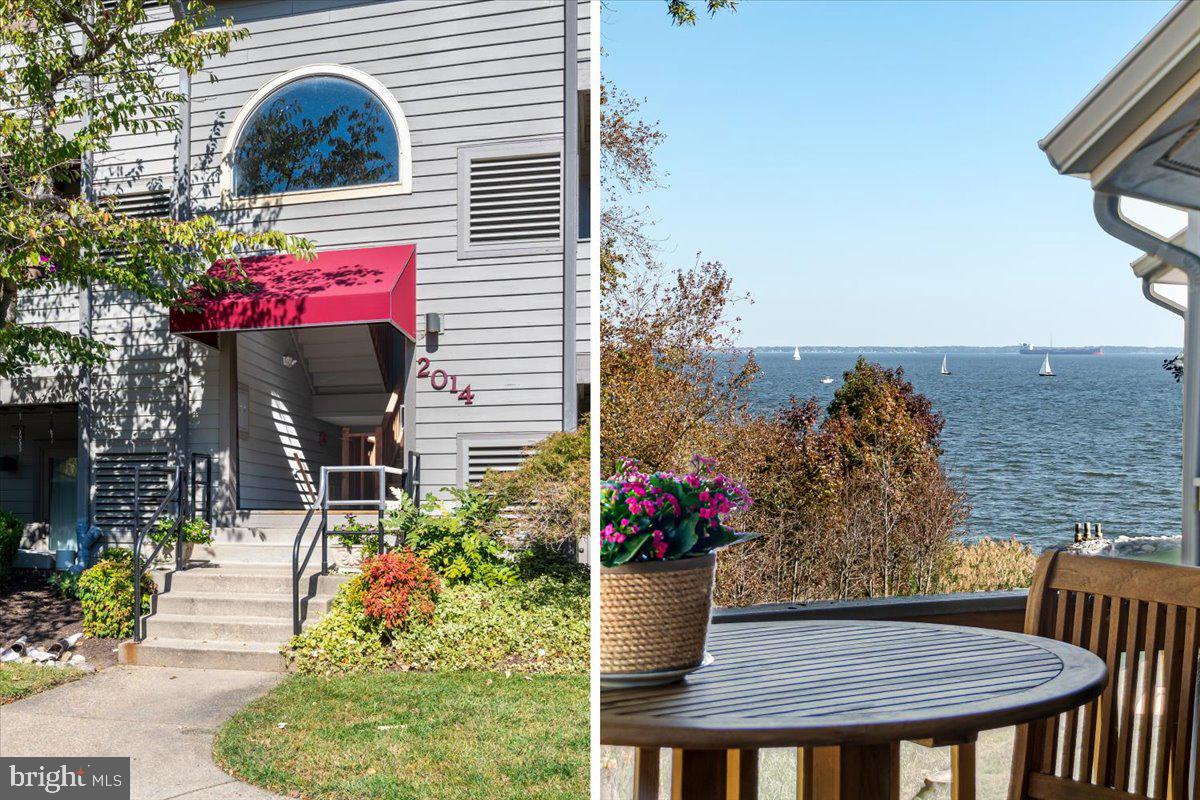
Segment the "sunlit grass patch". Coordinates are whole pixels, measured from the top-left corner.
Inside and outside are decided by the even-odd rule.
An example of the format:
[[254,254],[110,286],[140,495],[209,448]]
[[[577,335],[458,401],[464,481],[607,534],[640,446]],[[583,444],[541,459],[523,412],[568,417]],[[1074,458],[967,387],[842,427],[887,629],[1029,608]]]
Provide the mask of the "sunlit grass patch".
[[214,754],[223,768],[240,779],[271,790],[317,800],[363,800],[381,798],[433,800],[555,800],[588,796],[589,724],[587,676],[514,675],[465,672],[419,673],[381,672],[329,678],[294,675],[227,721],[214,740]]
[[32,664],[9,662],[0,665],[0,705],[4,705],[81,678],[85,673],[80,670],[68,667],[58,668],[43,667]]

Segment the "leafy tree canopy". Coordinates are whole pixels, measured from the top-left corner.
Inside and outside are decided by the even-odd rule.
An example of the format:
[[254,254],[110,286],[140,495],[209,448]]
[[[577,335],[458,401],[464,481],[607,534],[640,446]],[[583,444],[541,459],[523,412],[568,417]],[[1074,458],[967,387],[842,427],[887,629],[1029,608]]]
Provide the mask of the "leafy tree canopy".
[[[697,20],[697,14],[692,4],[686,0],[667,0],[668,13],[672,20],[673,24],[680,26],[687,25],[695,25]],[[705,0],[704,4],[711,17],[719,11],[725,9],[731,11],[736,11],[738,0]]]
[[254,252],[279,249],[308,257],[310,244],[275,230],[250,233],[223,229],[209,215],[187,220],[127,217],[115,213],[113,198],[80,196],[78,176],[90,157],[111,150],[114,135],[177,131],[180,96],[173,78],[181,70],[194,75],[211,56],[223,55],[247,33],[226,21],[213,25],[209,20],[212,9],[197,0],[180,0],[173,21],[149,25],[147,11],[140,0],[0,0],[0,377],[17,375],[38,364],[67,363],[90,367],[104,360],[107,346],[93,338],[17,322],[18,297],[27,292],[82,287],[94,281],[164,306],[185,304],[194,285],[213,295],[240,287],[244,276],[236,266],[218,276],[207,274],[211,264]]

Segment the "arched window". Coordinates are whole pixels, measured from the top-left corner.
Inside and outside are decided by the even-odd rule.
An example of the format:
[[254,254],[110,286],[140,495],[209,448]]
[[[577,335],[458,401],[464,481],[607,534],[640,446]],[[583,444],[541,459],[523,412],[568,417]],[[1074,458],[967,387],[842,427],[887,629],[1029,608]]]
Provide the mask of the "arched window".
[[398,104],[388,90],[366,75],[342,66],[307,67],[280,76],[259,90],[237,118],[226,154],[228,180],[225,188],[235,199],[346,190],[409,192],[411,172],[408,131]]

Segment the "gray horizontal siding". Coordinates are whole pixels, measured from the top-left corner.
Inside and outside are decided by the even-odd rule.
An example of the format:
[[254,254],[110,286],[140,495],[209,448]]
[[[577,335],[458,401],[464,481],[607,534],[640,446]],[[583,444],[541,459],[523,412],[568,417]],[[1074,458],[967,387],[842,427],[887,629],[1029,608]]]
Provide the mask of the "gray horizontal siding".
[[[418,380],[416,449],[423,454],[423,484],[427,489],[456,484],[458,433],[548,433],[561,426],[562,255],[480,258],[460,262],[457,253],[457,150],[463,145],[562,136],[563,126],[563,4],[557,0],[422,0],[363,3],[275,0],[217,2],[217,17],[231,16],[251,33],[193,80],[190,172],[196,211],[215,214],[225,225],[247,229],[271,226],[311,238],[320,249],[414,243],[418,256],[418,351],[477,392],[472,407]],[[410,128],[414,179],[412,194],[295,204],[251,213],[220,209],[218,154],[233,119],[257,88],[282,72],[314,63],[336,63],[360,69],[382,82],[400,103]],[[93,304],[95,333],[115,346],[112,359],[96,372],[97,449],[163,448],[164,440],[174,440],[174,412],[181,370],[181,345],[168,334],[164,313],[120,293],[97,289]],[[297,446],[312,468],[338,457],[336,431],[310,417],[306,388],[275,368],[288,342],[241,337],[239,379],[257,387],[251,402],[251,435],[242,439],[242,500],[256,508],[297,503],[295,481],[266,392],[276,391],[296,427]],[[98,159],[97,181],[114,190],[170,185],[175,167],[173,137],[168,134],[125,134],[114,139],[114,150]],[[216,449],[221,415],[219,356],[194,345],[189,370],[188,402],[193,450]],[[585,245],[579,248],[576,347],[584,357],[589,349],[590,266]],[[590,5],[578,4],[580,75],[586,89],[590,65]],[[66,308],[49,300],[28,304],[30,318],[42,324],[71,325]],[[423,335],[424,312],[445,313],[448,326],[433,348]],[[324,429],[329,445],[318,445]]]

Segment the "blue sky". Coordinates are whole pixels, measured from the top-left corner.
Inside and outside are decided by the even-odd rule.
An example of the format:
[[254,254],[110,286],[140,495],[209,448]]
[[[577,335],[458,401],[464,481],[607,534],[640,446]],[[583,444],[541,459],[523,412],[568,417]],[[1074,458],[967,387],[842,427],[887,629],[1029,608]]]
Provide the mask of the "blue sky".
[[1015,343],[1177,345],[1183,336],[1179,318],[1146,302],[1127,265],[1138,253],[1104,234],[1092,218],[1090,189],[1082,179],[1057,176],[1036,144],[1168,10],[1172,2],[970,4],[799,3],[743,0],[738,10],[681,30],[668,24],[663,0],[618,0],[603,7],[604,76],[636,97],[669,137],[658,153],[666,185],[642,198],[651,208],[671,266],[689,266],[697,251],[724,263],[753,304],[739,306],[743,344],[997,345]]

